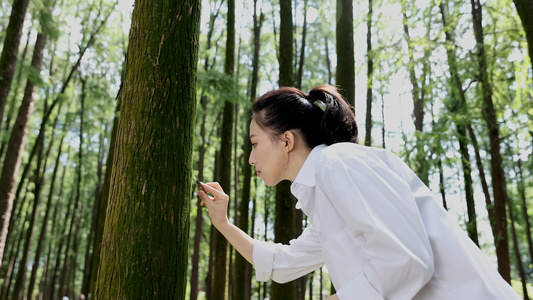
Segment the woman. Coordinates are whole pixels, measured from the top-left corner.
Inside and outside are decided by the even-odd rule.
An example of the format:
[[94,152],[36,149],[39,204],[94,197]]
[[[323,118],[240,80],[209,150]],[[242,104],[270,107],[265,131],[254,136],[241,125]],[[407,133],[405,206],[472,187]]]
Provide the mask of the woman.
[[327,299],[426,299],[431,300],[486,299],[520,299],[518,295],[492,267],[479,249],[447,215],[428,189],[405,163],[389,151],[357,145],[357,124],[350,107],[331,85],[316,86],[308,95],[294,88],[282,88],[269,92],[255,101],[253,107],[253,119],[250,125],[250,138],[253,148],[248,161],[267,185],[273,186],[283,180],[292,180],[291,191],[298,200],[296,207],[303,210],[312,225],[288,245],[276,244],[255,240],[228,221],[227,206],[229,199],[218,183],[207,183],[202,185],[212,197],[199,190],[202,203],[206,205],[213,224],[227,239],[255,268],[257,281],[273,280],[282,283],[293,280],[326,264],[337,293]]

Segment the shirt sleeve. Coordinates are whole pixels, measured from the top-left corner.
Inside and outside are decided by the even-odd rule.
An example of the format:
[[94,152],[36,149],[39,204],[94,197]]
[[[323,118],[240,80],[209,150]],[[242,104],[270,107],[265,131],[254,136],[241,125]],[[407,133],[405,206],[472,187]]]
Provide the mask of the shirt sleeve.
[[434,270],[432,249],[417,208],[415,200],[407,181],[399,175],[379,159],[361,153],[361,155],[324,157],[318,162],[324,166],[317,175],[317,183],[324,191],[328,199],[348,228],[356,235],[361,235],[366,263],[347,283],[336,291],[340,300],[351,299],[412,299],[426,284],[431,279]]
[[254,240],[253,251],[253,263],[256,273],[256,279],[259,281],[267,281],[271,279],[279,283],[285,283],[298,278],[315,270],[324,265],[321,248],[320,237],[318,232],[311,227],[307,227],[298,238],[290,241],[289,245],[276,244],[269,242]]

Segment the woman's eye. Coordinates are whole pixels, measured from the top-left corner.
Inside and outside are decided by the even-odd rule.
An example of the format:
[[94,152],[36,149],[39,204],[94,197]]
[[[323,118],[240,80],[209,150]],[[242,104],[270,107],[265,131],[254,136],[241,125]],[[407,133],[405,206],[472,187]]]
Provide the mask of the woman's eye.
[[256,143],[252,143],[252,147],[255,148],[255,146],[258,144]]

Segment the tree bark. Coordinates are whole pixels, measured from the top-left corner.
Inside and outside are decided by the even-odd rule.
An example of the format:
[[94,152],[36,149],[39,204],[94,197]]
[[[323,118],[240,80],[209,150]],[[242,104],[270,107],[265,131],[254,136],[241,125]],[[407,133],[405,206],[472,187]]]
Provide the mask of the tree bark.
[[497,256],[498,260],[498,269],[502,277],[509,283],[511,279],[510,274],[509,247],[508,242],[506,204],[507,194],[505,185],[506,181],[504,171],[502,165],[502,160],[500,148],[499,126],[492,98],[491,86],[489,81],[486,58],[482,22],[482,8],[479,0],[471,0],[474,34],[476,41],[480,91],[483,97],[483,116],[487,125],[490,143],[492,185],[494,196],[494,206],[491,208],[494,212],[494,230],[493,228]]
[[337,5],[336,10],[337,19],[336,28],[336,51],[337,55],[336,78],[336,84],[340,87],[339,91],[351,106],[355,106],[355,65],[353,17],[353,0],[337,0],[336,5]]
[[[29,1],[30,0],[14,0],[13,3],[8,27],[6,29],[6,34],[0,59],[0,120],[3,119],[5,107],[7,102],[8,95],[10,90],[19,51],[19,46],[25,17]],[[0,256],[3,251],[3,239],[0,239]],[[4,214],[3,205],[0,205],[2,217]],[[5,227],[1,227],[2,231]]]
[[124,299],[184,299],[187,279],[188,242],[190,197],[192,188],[192,157],[196,104],[196,73],[198,53],[200,10],[200,1],[188,0],[179,2],[162,0],[153,1],[137,0],[133,11],[129,45],[125,71],[121,109],[112,174],[108,213],[106,218],[96,290],[97,299],[119,298]]

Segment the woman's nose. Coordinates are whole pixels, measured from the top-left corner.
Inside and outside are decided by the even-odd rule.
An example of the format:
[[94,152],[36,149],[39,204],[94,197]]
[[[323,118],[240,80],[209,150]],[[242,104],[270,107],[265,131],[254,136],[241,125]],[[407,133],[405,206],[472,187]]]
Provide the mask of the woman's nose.
[[253,154],[253,151],[251,151],[249,157],[249,163],[250,165],[254,165],[255,163],[255,159],[252,154]]

